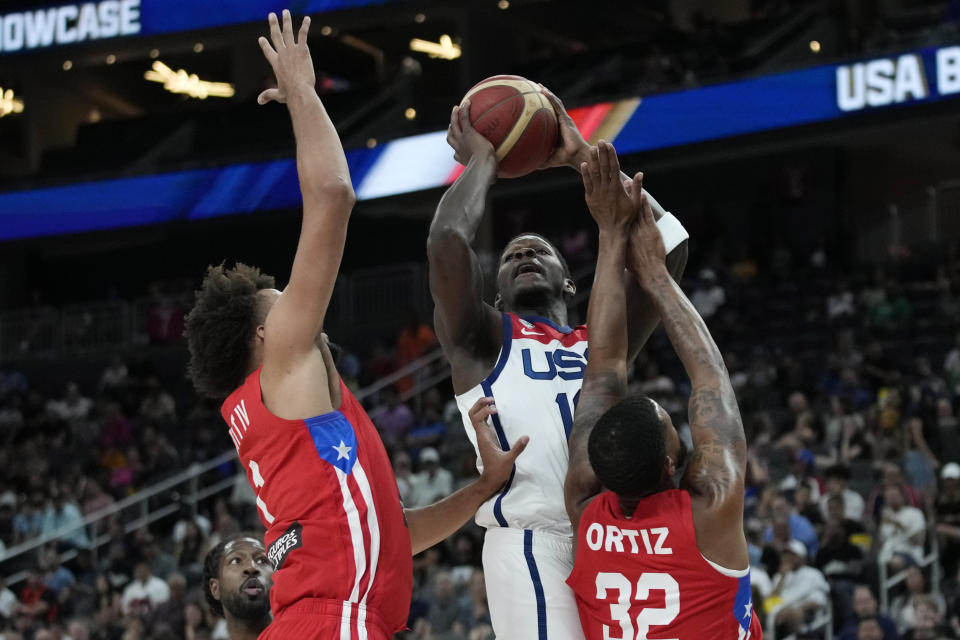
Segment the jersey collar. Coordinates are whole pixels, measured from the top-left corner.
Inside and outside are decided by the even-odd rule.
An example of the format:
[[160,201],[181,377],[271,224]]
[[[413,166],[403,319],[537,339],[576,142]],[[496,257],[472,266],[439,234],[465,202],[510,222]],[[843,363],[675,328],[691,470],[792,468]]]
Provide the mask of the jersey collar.
[[573,332],[572,328],[568,326],[561,326],[549,319],[541,316],[529,315],[519,317],[524,320],[534,323],[539,323],[544,324],[563,334],[569,334]]

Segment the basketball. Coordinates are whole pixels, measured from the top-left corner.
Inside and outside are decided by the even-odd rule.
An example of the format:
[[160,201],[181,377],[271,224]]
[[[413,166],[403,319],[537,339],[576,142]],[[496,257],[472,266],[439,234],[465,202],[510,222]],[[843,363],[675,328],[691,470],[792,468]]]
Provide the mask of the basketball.
[[474,128],[492,143],[495,149],[501,177],[512,178],[523,176],[539,168],[553,151],[557,144],[558,124],[556,114],[550,101],[541,93],[537,84],[520,76],[510,75],[496,75],[483,80],[469,90],[463,100],[470,100],[470,120]]

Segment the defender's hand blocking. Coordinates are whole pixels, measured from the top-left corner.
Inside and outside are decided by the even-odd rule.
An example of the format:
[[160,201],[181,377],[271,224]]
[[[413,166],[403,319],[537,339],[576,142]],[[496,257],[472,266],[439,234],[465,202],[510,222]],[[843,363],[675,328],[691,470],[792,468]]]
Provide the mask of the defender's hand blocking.
[[470,119],[470,100],[466,99],[462,105],[454,106],[451,115],[451,122],[448,128],[447,142],[454,150],[455,154],[454,159],[461,164],[466,165],[473,156],[480,155],[495,156],[494,146],[474,128]]
[[639,213],[630,233],[629,246],[627,257],[628,268],[642,284],[645,276],[653,275],[658,269],[665,269],[666,252],[663,240],[656,223],[648,197],[642,190],[642,174],[638,174],[629,185],[630,193],[630,199],[639,203]]
[[258,96],[258,103],[262,105],[272,101],[286,103],[288,96],[294,92],[304,90],[315,91],[316,76],[307,42],[310,20],[309,16],[304,17],[297,39],[294,37],[292,16],[288,10],[284,10],[282,15],[283,21],[282,31],[276,13],[270,13],[268,19],[270,27],[270,40],[262,36],[257,40],[275,74],[278,86],[274,89],[267,89]]
[[540,168],[543,169],[562,166],[577,167],[576,160],[589,146],[579,131],[575,123],[565,109],[560,99],[548,89],[541,84],[540,88],[541,92],[551,103],[556,114],[559,126],[559,144],[553,153]]
[[487,419],[497,412],[493,398],[484,397],[477,400],[469,412],[469,417],[476,434],[478,451],[483,465],[483,471],[479,481],[492,496],[507,482],[513,469],[514,462],[527,446],[529,439],[526,435],[518,439],[508,451],[504,451],[500,446],[491,426],[487,423]]
[[[589,159],[580,166],[585,192],[585,199],[591,214],[601,229],[617,230],[626,228],[635,218],[637,206],[621,181],[620,167],[615,148],[610,144],[602,140],[597,145],[596,152],[589,155]],[[642,180],[642,174],[638,174],[635,180]]]

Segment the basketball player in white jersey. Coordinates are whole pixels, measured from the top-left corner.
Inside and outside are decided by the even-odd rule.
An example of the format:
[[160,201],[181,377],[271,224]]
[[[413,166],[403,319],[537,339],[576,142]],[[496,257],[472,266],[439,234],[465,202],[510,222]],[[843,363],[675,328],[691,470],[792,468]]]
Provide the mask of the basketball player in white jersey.
[[[469,410],[480,397],[494,397],[497,412],[490,418],[504,451],[524,435],[529,435],[529,443],[504,488],[478,510],[476,521],[487,529],[482,555],[493,630],[500,639],[583,640],[575,599],[565,581],[573,566],[571,526],[565,508],[563,487],[568,463],[567,437],[586,366],[587,352],[587,327],[568,327],[567,302],[576,290],[564,258],[545,238],[533,233],[522,234],[509,242],[500,257],[497,278],[497,295],[492,305],[484,302],[481,268],[471,245],[483,216],[488,189],[498,175],[493,146],[470,126],[468,101],[453,111],[447,140],[466,169],[441,199],[430,230],[427,244],[437,337],[452,367],[453,386],[465,426],[469,427]],[[543,88],[559,116],[562,142],[543,167],[568,166],[579,171],[582,161],[598,151],[584,140],[557,97]],[[631,362],[658,323],[658,317],[633,278],[627,272],[629,301]],[[677,220],[651,199],[669,252],[668,264],[674,277],[679,277],[686,263],[686,232]],[[464,429],[476,448],[472,428]]]

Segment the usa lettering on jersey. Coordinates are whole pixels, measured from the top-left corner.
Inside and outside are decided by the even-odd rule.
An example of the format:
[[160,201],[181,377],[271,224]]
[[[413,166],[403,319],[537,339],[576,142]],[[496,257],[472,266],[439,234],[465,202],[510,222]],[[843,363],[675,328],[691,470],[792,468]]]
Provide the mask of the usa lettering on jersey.
[[535,380],[553,380],[558,377],[564,380],[579,380],[583,378],[586,370],[587,354],[581,355],[575,352],[563,349],[557,349],[553,351],[538,351],[535,356],[532,350],[528,348],[521,349],[524,375],[529,378]]

